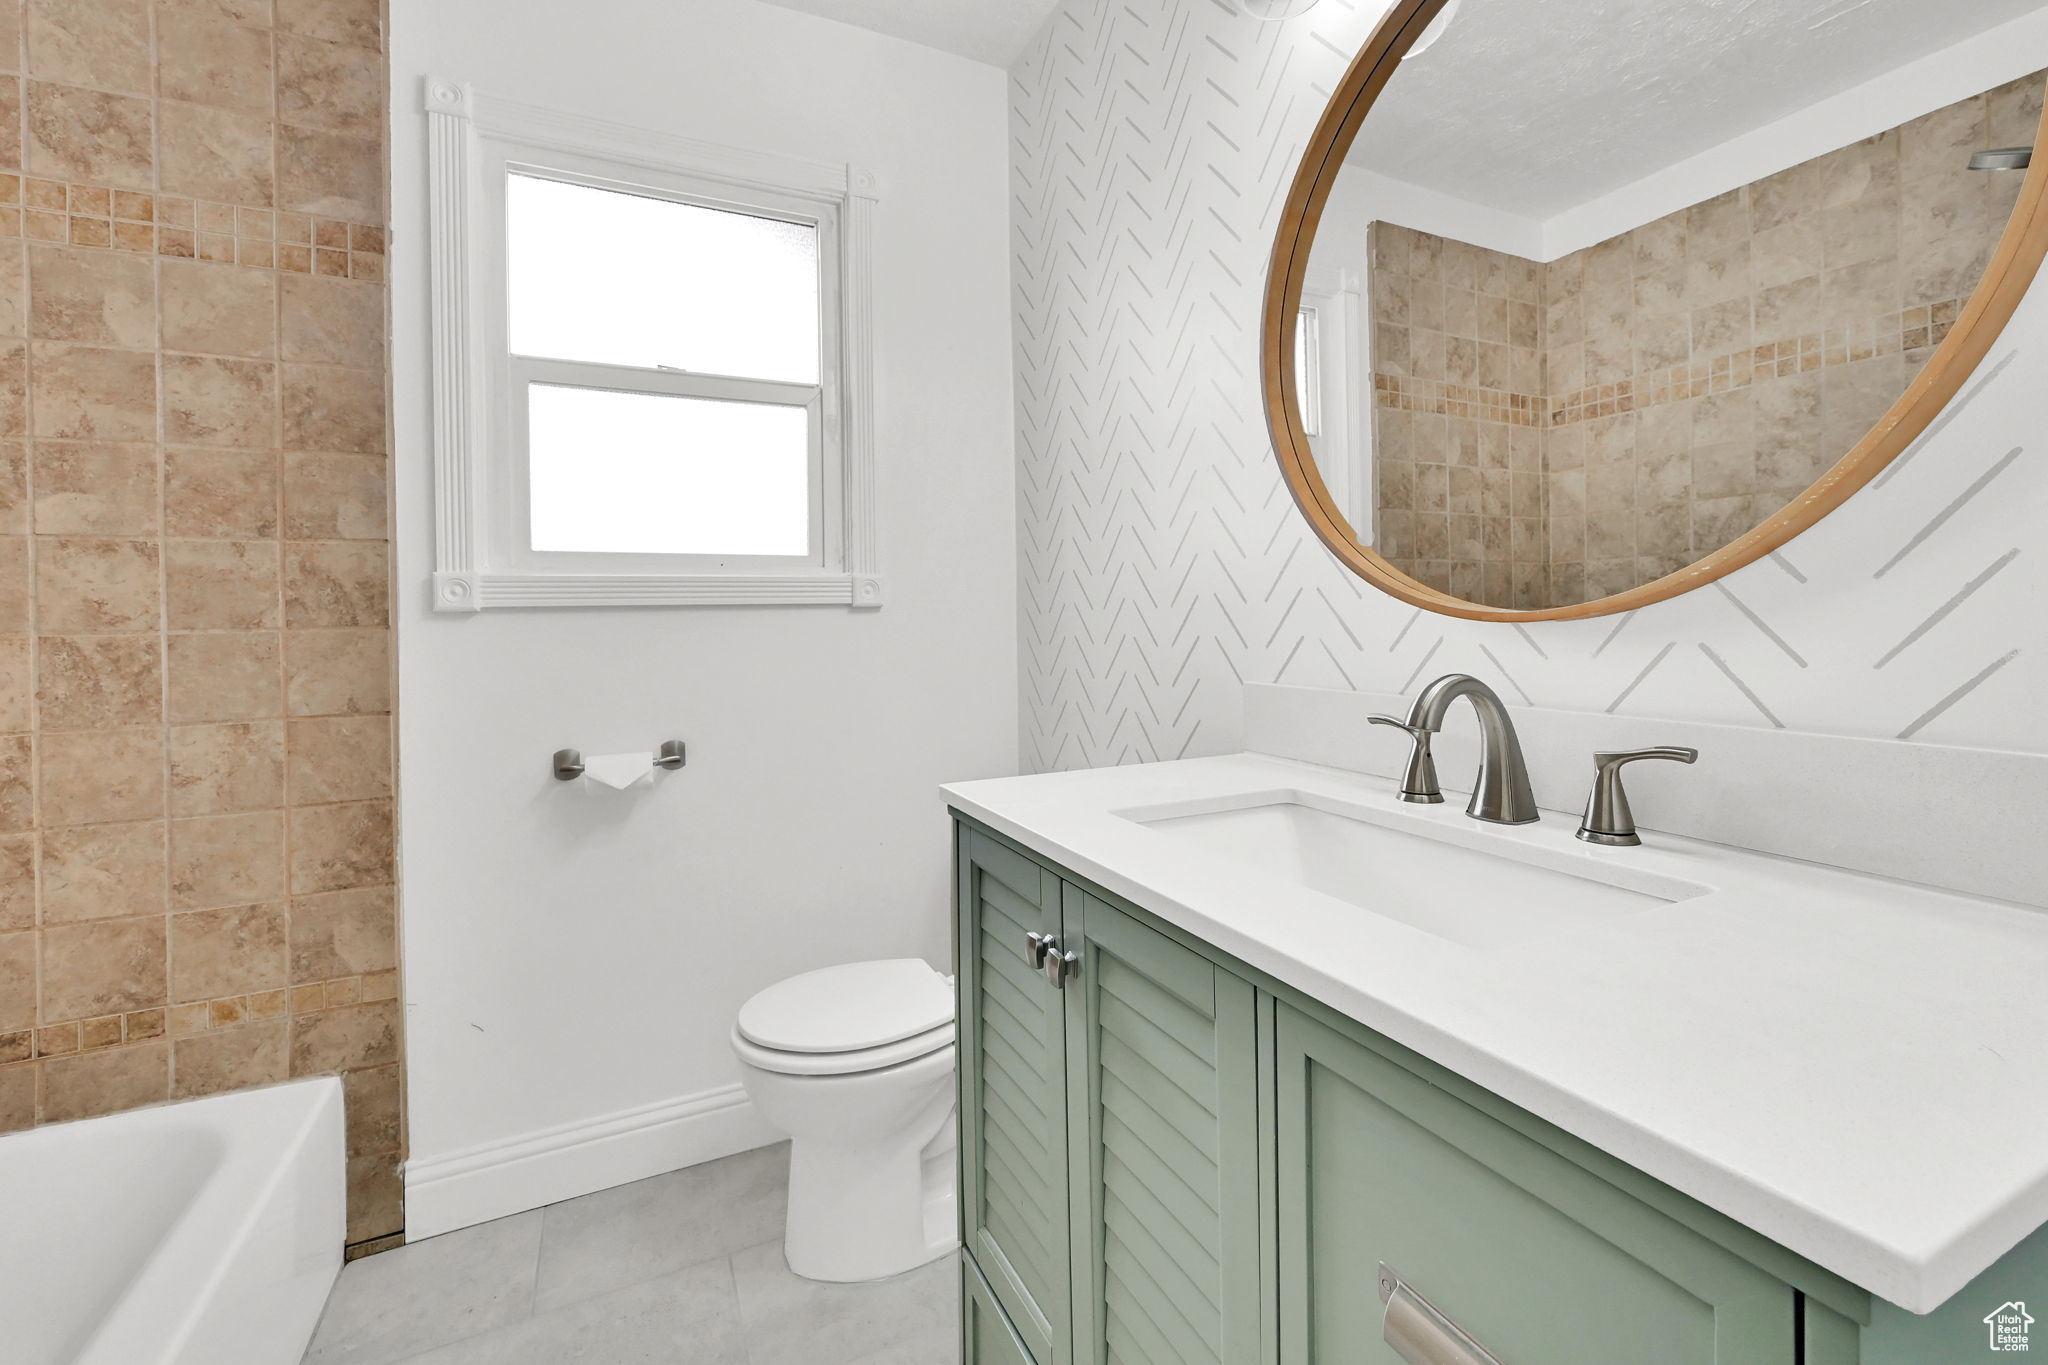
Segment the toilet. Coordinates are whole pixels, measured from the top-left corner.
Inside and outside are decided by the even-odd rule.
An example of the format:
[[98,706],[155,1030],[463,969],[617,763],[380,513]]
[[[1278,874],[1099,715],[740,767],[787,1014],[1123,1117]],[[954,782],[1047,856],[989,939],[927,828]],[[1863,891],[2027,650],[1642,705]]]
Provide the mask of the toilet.
[[956,1248],[955,1183],[954,995],[952,981],[918,958],[847,963],[791,977],[756,994],[740,1009],[731,1037],[745,1088],[759,1114],[792,1139],[785,1252],[791,1270],[813,1280],[849,1282],[884,1278],[924,1264]]

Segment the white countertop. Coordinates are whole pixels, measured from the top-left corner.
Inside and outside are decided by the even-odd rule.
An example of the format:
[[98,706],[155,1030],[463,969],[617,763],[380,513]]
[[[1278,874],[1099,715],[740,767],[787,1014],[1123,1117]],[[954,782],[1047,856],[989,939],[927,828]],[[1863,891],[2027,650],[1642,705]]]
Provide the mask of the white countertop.
[[[1474,826],[1456,797],[1438,807],[1399,804],[1386,780],[1267,756],[1245,755],[951,784],[943,789],[956,809],[1901,1307],[1928,1313],[2048,1219],[2048,913],[1651,832],[1640,848],[1599,848],[1574,840],[1575,818],[1550,811],[1534,826]],[[1246,793],[1292,791],[1367,807],[1387,821],[1420,822],[1524,845],[1550,864],[1615,865],[1705,885],[1709,894],[1640,911],[1586,930],[1489,950],[1471,949],[1285,881],[1118,815],[1117,811]]]

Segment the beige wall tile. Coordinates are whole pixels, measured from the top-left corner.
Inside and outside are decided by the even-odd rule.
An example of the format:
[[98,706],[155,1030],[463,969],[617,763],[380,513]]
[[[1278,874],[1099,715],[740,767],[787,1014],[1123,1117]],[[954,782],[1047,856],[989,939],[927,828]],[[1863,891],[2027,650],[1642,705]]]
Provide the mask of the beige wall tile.
[[30,426],[30,397],[27,380],[27,346],[22,341],[0,342],[0,437],[19,437],[27,434]]
[[166,1002],[166,937],[163,917],[134,918],[49,926],[42,931],[41,1016],[45,1023],[161,1006]]
[[37,1079],[40,1073],[39,1066],[30,1064],[0,1067],[0,1133],[23,1130],[34,1125],[37,1105]]
[[274,139],[271,121],[262,114],[167,100],[161,103],[161,189],[168,194],[235,205],[266,206],[272,203]]
[[385,324],[385,289],[381,284],[309,275],[286,274],[281,280],[282,355],[288,361],[382,369],[384,354]]
[[150,352],[108,349],[56,343],[37,343],[34,348],[33,421],[37,436],[86,440],[141,442],[153,441],[156,435],[156,359]]
[[167,647],[169,721],[176,724],[273,718],[282,715],[281,643],[277,632],[225,632],[171,635]]
[[126,730],[57,732],[42,737],[39,743],[39,796],[42,821],[49,826],[157,819],[165,813],[164,738],[162,730],[152,727]]
[[279,34],[277,49],[277,99],[279,119],[286,124],[355,133],[374,125],[381,114],[383,83],[380,65],[364,60],[361,49],[291,32]]
[[43,1062],[43,1121],[52,1123],[110,1114],[169,1098],[169,1044],[161,1040],[74,1057],[56,1058]]
[[245,1023],[240,1026],[173,1040],[174,1098],[185,1099],[287,1080],[289,1072],[289,1025],[286,1019]]
[[354,539],[383,541],[388,536],[387,503],[388,463],[382,456],[294,454],[285,456],[285,536],[294,539]]
[[264,112],[271,110],[273,95],[271,35],[266,29],[236,24],[189,11],[166,10],[158,16],[157,37],[162,95],[165,99]]
[[174,815],[231,813],[272,809],[284,804],[285,731],[281,721],[261,721],[218,725],[173,727],[169,733],[170,807]]
[[315,36],[374,50],[381,49],[381,15],[378,0],[278,0],[276,22],[281,29]]
[[33,454],[35,489],[33,507],[33,528],[43,535],[144,536],[157,531],[157,454],[155,446],[38,441]]
[[27,82],[25,104],[26,168],[32,175],[143,190],[154,188],[152,103],[147,99],[34,80]]
[[0,441],[0,534],[20,534],[31,530],[27,474],[29,463],[28,447],[22,442]]
[[382,626],[388,619],[387,552],[381,543],[330,541],[307,541],[287,544],[285,566],[286,625],[296,628],[328,626]]
[[160,11],[202,15],[260,27],[270,27],[273,21],[272,0],[158,0]]
[[43,831],[39,872],[44,926],[116,917],[161,914],[165,908],[166,843],[163,822],[54,828]]
[[160,723],[162,716],[162,660],[158,638],[152,636],[47,636],[40,639],[37,674],[42,725],[49,729],[103,729]]
[[384,218],[384,179],[382,151],[376,139],[282,123],[277,127],[277,200],[279,208],[355,222],[381,223]]
[[0,835],[0,932],[33,928],[36,922],[36,870],[39,840],[37,834],[25,833]]
[[0,630],[11,631],[25,629],[28,625],[31,605],[30,538],[21,536],[0,537]]
[[294,984],[389,971],[398,965],[397,927],[394,888],[384,886],[294,897],[290,911],[291,977]]
[[366,802],[357,804],[293,808],[291,812],[291,891],[295,895],[382,885],[392,881],[393,832],[389,802]]
[[331,630],[292,630],[285,632],[286,709],[290,716],[386,713],[391,709],[388,633],[381,629],[335,629]]
[[0,933],[0,1033],[33,1027],[37,1022],[37,935],[29,932]]
[[178,819],[171,821],[170,888],[174,907],[193,909],[246,904],[277,899],[284,891],[284,822],[281,812],[263,812]]
[[401,1231],[403,1187],[399,1153],[387,1153],[350,1158],[347,1163],[347,1239],[352,1245]]
[[148,257],[121,252],[79,250],[38,244],[30,248],[33,288],[30,304],[29,334],[37,338],[125,348],[147,348],[156,345],[157,333],[154,261]]
[[279,524],[279,474],[277,454],[268,450],[247,451],[199,448],[174,448],[165,454],[164,513],[168,535],[248,539],[276,537]]
[[343,1075],[347,1151],[350,1157],[400,1151],[402,1143],[401,1096],[399,1066],[391,1066],[348,1072]]
[[277,277],[273,272],[197,261],[164,260],[160,263],[163,301],[162,342],[167,349],[204,354],[269,359],[277,354]]
[[398,1059],[398,1016],[396,1002],[390,1001],[334,1008],[293,1018],[291,1070],[294,1077],[387,1066]]
[[71,634],[157,630],[162,619],[158,543],[152,540],[93,539],[62,537],[36,537],[36,617],[38,628]]
[[29,0],[25,7],[29,73],[40,79],[146,96],[151,94],[150,15],[148,0]]
[[236,447],[274,447],[277,437],[275,366],[265,361],[174,354],[163,357],[164,431],[171,442]]
[[33,828],[35,822],[34,741],[27,735],[0,736],[0,830],[23,831]]
[[257,630],[277,625],[280,608],[279,549],[276,541],[191,540],[166,542],[165,555],[166,613],[171,630]]
[[325,366],[287,364],[282,367],[284,445],[291,450],[379,454],[386,451],[384,381],[382,371]]
[[281,989],[287,984],[287,916],[281,905],[248,905],[171,915],[170,920],[170,999],[174,1004]]
[[288,726],[288,791],[291,804],[302,805],[383,799],[391,795],[391,737],[389,721],[384,715],[292,720]]

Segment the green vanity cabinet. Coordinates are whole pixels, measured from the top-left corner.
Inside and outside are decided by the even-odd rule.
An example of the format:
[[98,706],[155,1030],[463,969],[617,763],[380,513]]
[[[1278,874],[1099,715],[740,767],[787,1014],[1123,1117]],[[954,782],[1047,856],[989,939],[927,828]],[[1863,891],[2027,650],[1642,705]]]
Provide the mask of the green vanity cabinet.
[[1247,982],[1074,885],[1065,886],[1064,943],[1080,951],[1076,971],[1064,984],[1069,1014],[1070,1156],[1076,1219],[1076,1358],[1080,1365],[1254,1365],[1260,1351],[1259,1132],[1254,989]]
[[[964,1358],[968,1365],[1400,1365],[1385,1337],[1390,1320],[1441,1342],[1452,1324],[1505,1365],[1945,1365],[1982,1347],[1978,1315],[2031,1292],[2048,1303],[2048,1228],[1934,1313],[1921,1318],[1883,1303],[1710,1208],[964,818],[959,819],[957,892]],[[1397,1285],[1392,1320],[1382,1284]]]
[[1281,1365],[1399,1365],[1401,1357],[1382,1340],[1381,1266],[1508,1365],[1796,1365],[1795,1290],[1336,1028],[1283,1004],[1275,1016]]
[[1066,1016],[1064,996],[1025,957],[1029,934],[1057,937],[1061,931],[1061,880],[1056,874],[985,834],[962,827],[958,852],[958,1035],[962,1241],[1036,1365],[1068,1365],[1071,1344],[1067,1141]]
[[[1033,1365],[1244,1365],[1257,1361],[1261,1331],[1255,990],[1247,982],[979,831],[965,830],[959,848],[960,1069],[963,1243],[968,1251],[967,1358],[988,1365],[1011,1359],[978,1294],[999,1306]],[[1051,967],[1035,966],[1033,935],[1052,935]]]

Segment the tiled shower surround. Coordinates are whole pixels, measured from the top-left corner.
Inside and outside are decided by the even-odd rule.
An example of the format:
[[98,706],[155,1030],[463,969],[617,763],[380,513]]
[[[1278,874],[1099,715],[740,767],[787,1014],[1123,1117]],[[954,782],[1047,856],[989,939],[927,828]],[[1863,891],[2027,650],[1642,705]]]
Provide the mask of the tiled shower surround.
[[401,1079],[394,894],[386,508],[383,21],[377,0],[0,0],[0,181],[0,1131],[313,1074],[342,1073],[348,1108],[351,1242],[400,1230]]
[[1601,598],[1685,567],[1776,512],[1858,442],[1900,394],[1946,334],[1988,263],[2018,194],[2020,175],[1968,171],[1972,151],[2032,142],[2041,111],[2042,75],[1993,90],[1545,264],[1383,222],[1371,228],[1378,549],[1416,579],[1463,597],[1528,609]]

